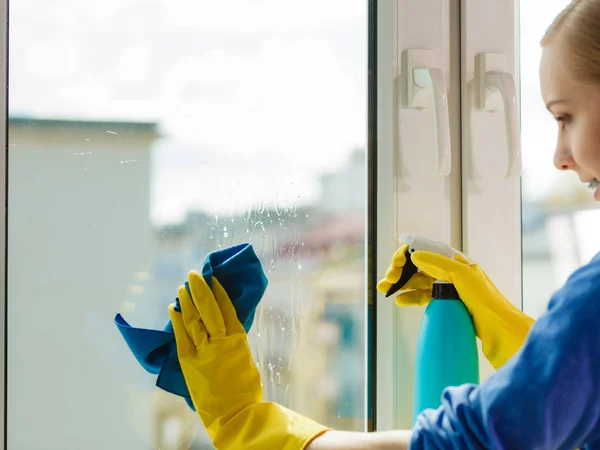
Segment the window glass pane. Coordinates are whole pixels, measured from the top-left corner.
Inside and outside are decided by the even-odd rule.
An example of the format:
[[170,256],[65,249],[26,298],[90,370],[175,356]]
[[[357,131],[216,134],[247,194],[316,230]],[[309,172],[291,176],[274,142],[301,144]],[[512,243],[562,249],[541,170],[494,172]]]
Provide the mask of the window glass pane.
[[362,430],[365,423],[366,324],[365,277],[367,89],[367,1],[294,2],[286,0],[195,2],[180,0],[95,1],[21,0],[11,4],[10,30],[8,336],[8,447],[15,450],[86,449],[211,448],[197,418],[182,399],[155,388],[156,379],[135,360],[112,320],[117,310],[135,327],[162,328],[168,319],[167,310],[190,269],[200,269],[206,253],[242,242],[252,242],[270,282],[250,333],[251,345],[262,375],[266,397],[336,428]]
[[541,96],[539,82],[539,62],[541,55],[540,41],[547,27],[558,13],[568,4],[570,0],[548,0],[541,9],[536,2],[520,1],[520,47],[522,136],[524,171],[523,184],[523,305],[526,312],[536,317],[545,311],[551,295],[577,267],[589,261],[594,254],[600,251],[600,240],[595,226],[600,218],[600,210],[594,201],[592,191],[572,172],[559,172],[553,165],[553,157],[558,129],[553,117],[547,112]]

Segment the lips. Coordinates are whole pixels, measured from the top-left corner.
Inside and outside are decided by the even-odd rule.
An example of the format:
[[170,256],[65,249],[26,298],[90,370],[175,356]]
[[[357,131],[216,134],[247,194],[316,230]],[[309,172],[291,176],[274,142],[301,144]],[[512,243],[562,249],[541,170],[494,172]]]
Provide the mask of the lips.
[[594,178],[596,179],[591,180],[588,182],[588,186],[593,192],[594,199],[598,202],[600,202],[600,184],[598,178]]

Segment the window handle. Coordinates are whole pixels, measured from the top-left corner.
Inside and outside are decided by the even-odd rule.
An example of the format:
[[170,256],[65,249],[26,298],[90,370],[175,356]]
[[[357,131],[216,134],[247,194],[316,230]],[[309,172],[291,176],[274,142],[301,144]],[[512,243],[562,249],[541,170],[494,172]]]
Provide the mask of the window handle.
[[[404,52],[404,62],[406,78],[406,106],[410,108],[425,109],[431,104],[434,128],[436,159],[435,176],[449,176],[451,169],[451,147],[447,89],[444,74],[440,68],[432,67],[432,50],[416,50],[412,49]],[[431,98],[429,101],[427,96]]]
[[505,130],[507,146],[507,167],[505,178],[509,179],[520,178],[522,171],[522,158],[519,113],[515,79],[512,73],[505,70],[505,60],[503,54],[484,54],[476,55],[476,79],[478,108],[482,110],[495,111],[503,109],[504,113]]

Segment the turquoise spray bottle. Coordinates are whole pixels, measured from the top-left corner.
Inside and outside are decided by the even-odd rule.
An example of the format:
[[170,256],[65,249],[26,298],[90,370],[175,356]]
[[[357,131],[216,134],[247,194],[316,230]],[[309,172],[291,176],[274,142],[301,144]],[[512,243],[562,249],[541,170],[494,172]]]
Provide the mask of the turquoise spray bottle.
[[467,383],[479,384],[478,350],[476,343],[476,336],[470,314],[461,300],[454,286],[449,283],[437,281],[433,284],[432,299],[426,309],[421,322],[416,351],[415,368],[415,384],[413,416],[415,421],[420,413],[427,408],[436,408],[440,406],[442,391],[449,386],[456,386]]
[[[440,407],[443,389],[449,386],[456,386],[467,383],[479,384],[479,366],[475,332],[470,314],[461,300],[456,289],[451,283],[437,281],[433,283],[432,298],[425,311],[421,323],[416,350],[415,369],[415,382],[413,422],[424,409]],[[401,279],[388,290],[386,297],[401,289],[418,270],[409,256],[416,250],[427,250],[452,258],[458,251],[447,245],[416,236],[403,236],[403,242],[410,244],[406,254],[406,263],[403,269]]]

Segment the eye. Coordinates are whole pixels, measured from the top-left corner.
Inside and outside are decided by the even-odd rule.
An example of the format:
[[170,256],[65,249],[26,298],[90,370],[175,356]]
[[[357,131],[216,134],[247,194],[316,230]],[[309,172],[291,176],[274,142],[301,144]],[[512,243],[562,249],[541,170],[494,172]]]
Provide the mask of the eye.
[[572,116],[569,114],[564,114],[562,115],[556,116],[555,119],[559,124],[560,127],[563,128],[572,121]]

